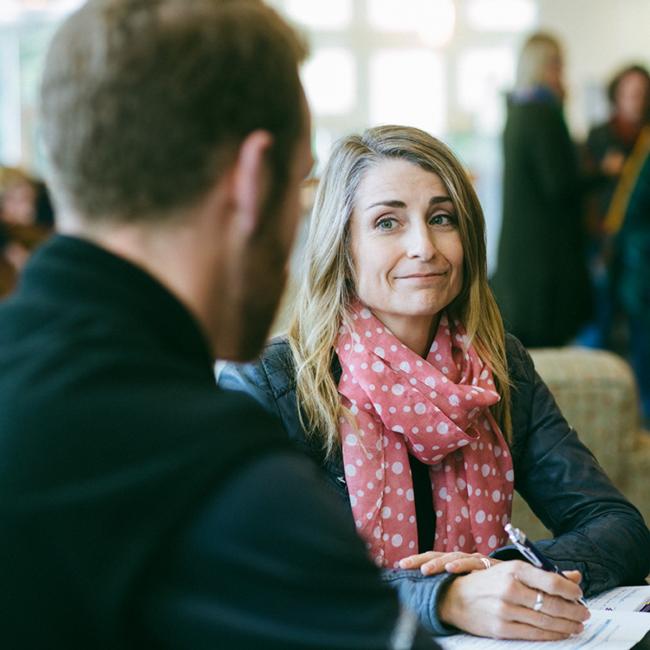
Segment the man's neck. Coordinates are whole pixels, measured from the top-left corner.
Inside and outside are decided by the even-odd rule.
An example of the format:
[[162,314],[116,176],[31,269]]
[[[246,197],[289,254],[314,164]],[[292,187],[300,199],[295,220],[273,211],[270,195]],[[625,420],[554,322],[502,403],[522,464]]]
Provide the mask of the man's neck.
[[220,294],[214,285],[219,280],[219,254],[217,245],[200,245],[206,241],[199,223],[190,220],[185,222],[174,221],[164,225],[157,223],[153,228],[144,224],[113,224],[109,226],[85,227],[79,223],[65,223],[59,229],[60,233],[86,239],[146,271],[172,293],[195,317],[215,352],[215,334],[219,329],[218,324],[214,322],[219,310],[212,305],[212,297]]

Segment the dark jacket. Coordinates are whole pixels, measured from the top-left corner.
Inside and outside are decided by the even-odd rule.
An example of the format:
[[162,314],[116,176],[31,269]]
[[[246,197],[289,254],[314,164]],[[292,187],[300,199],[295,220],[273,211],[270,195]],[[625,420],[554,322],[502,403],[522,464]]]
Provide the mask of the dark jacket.
[[[123,649],[132,648],[278,648],[392,648],[397,620],[409,627],[393,591],[382,584],[342,506],[326,489],[319,469],[291,447],[276,421],[247,396],[215,389],[211,355],[197,322],[185,307],[156,280],[128,262],[78,238],[56,237],[31,258],[17,293],[0,308],[0,646],[7,649],[64,648]],[[436,647],[421,631],[417,647]]]
[[585,144],[585,172],[589,179],[589,186],[595,202],[596,220],[599,227],[607,213],[620,176],[609,176],[604,174],[601,169],[602,162],[607,155],[614,152],[622,154],[626,158],[632,153],[638,132],[634,133],[634,137],[628,137],[620,128],[616,119],[612,118],[606,122],[593,127],[589,131]]
[[540,102],[510,103],[503,139],[504,163],[503,194],[503,214],[498,251],[497,267],[492,284],[506,327],[528,347],[556,346],[567,343],[590,315],[591,296],[583,242],[582,223],[581,186],[576,155],[559,104]]
[[[583,574],[582,588],[587,596],[621,585],[641,582],[650,570],[650,534],[640,514],[611,483],[595,459],[563,417],[548,389],[535,370],[531,358],[517,339],[509,335],[506,340],[509,372],[513,383],[512,400],[513,441],[511,447],[515,476],[515,488],[556,538],[540,543],[548,555],[562,569],[578,568]],[[326,460],[317,436],[307,436],[299,421],[296,401],[294,364],[288,344],[283,338],[269,343],[259,362],[240,366],[228,365],[220,374],[219,383],[224,387],[245,391],[256,398],[267,410],[279,416],[290,438],[305,452],[324,466],[333,488],[349,506],[341,457]],[[441,588],[453,577],[448,574],[423,578],[414,576],[413,572],[384,570],[384,578],[400,591],[401,597],[416,611],[425,625],[437,633],[449,631],[437,619],[436,602]],[[493,555],[503,560],[517,555],[507,548],[496,551]]]
[[642,166],[631,193],[624,220],[618,239],[618,247],[621,253],[622,265],[619,290],[621,300],[628,315],[641,321],[646,329],[650,326],[650,152]]

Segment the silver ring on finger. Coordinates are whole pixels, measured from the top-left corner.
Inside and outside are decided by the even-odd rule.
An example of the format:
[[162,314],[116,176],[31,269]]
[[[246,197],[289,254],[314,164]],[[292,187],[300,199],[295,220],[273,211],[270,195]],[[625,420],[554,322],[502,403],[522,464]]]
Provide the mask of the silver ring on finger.
[[485,569],[487,569],[491,568],[492,564],[490,559],[486,557],[481,557],[480,559],[483,564]]
[[533,610],[537,612],[541,611],[543,604],[544,599],[543,595],[541,591],[538,591],[537,593],[535,602],[532,608]]

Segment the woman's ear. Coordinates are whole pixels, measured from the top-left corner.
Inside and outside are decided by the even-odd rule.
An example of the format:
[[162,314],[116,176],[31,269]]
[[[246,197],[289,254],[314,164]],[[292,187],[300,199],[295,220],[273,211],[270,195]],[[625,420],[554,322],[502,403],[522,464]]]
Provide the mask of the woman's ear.
[[267,163],[267,154],[273,143],[273,136],[266,130],[256,130],[248,135],[240,145],[237,158],[233,167],[232,194],[235,215],[244,233],[252,234],[260,227],[260,221],[264,216],[260,213],[264,207],[269,192],[271,179]]

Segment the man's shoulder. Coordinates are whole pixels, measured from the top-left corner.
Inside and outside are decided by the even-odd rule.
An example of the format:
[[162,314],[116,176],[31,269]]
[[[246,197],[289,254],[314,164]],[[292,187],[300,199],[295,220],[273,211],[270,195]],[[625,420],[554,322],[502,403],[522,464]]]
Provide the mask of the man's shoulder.
[[3,439],[21,441],[33,448],[41,444],[58,446],[62,450],[95,456],[88,441],[92,439],[98,447],[123,444],[127,450],[137,441],[143,452],[147,444],[153,451],[157,445],[182,448],[186,443],[209,448],[228,447],[232,438],[245,436],[257,440],[261,445],[285,440],[277,422],[248,395],[221,390],[216,384],[209,363],[160,348],[136,332],[117,334],[111,330],[113,324],[88,324],[88,328],[70,329],[69,322],[61,327],[43,324],[43,331],[28,332],[26,340],[0,343],[0,422]]
[[[227,422],[236,421],[240,427],[249,429],[264,428],[276,432],[280,432],[281,428],[277,419],[265,409],[251,396],[241,391],[229,391],[217,386],[204,391],[202,396],[197,399],[197,403],[204,403],[204,417],[209,420],[218,415],[217,427],[222,428]],[[189,404],[185,410],[188,414],[194,411]],[[286,437],[282,432],[282,438]]]

